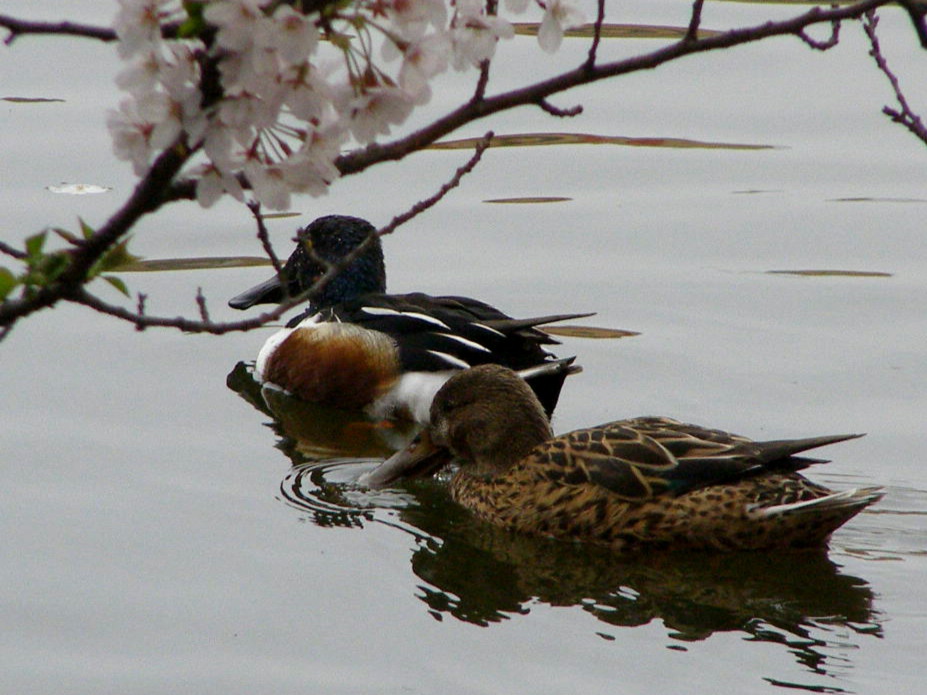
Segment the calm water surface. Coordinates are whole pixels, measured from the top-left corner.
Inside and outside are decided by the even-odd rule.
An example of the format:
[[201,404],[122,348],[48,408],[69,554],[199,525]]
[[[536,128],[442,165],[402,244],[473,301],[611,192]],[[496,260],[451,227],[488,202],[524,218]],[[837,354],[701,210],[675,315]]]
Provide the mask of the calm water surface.
[[[864,430],[869,436],[828,450],[835,462],[812,471],[813,479],[838,488],[882,483],[889,495],[835,535],[828,553],[657,556],[628,561],[600,550],[511,536],[477,523],[450,502],[440,480],[372,495],[354,482],[391,443],[368,429],[261,395],[238,362],[252,359],[269,330],[219,338],[132,329],[81,309],[62,307],[21,324],[0,347],[3,407],[0,596],[0,690],[12,693],[363,693],[781,692],[916,693],[922,685],[927,521],[927,475],[924,468],[927,361],[924,147],[878,113],[891,94],[869,63],[859,28],[848,25],[840,47],[822,56],[786,39],[722,55],[699,57],[653,72],[555,98],[562,107],[582,102],[586,114],[566,123],[523,108],[490,124],[499,133],[562,131],[776,145],[753,151],[574,146],[493,150],[457,192],[386,241],[391,288],[477,295],[516,315],[586,310],[599,312],[589,323],[642,332],[621,342],[565,338],[561,354],[577,354],[586,371],[569,382],[554,422],[558,431],[632,415],[662,414],[763,438]],[[103,113],[117,102],[113,49],[75,40],[24,39],[0,51],[0,96],[59,98],[64,103],[0,104],[0,203],[8,243],[47,225],[101,224],[132,188],[132,173],[112,161]],[[295,226],[332,211],[358,214],[380,224],[435,189],[466,157],[460,152],[429,152],[339,183],[327,199],[296,199],[297,218],[272,223],[277,248],[286,249]],[[259,255],[248,211],[228,202],[208,211],[180,204],[140,224],[131,247],[146,258]],[[192,315],[196,288],[202,287],[216,318],[234,318],[225,300],[267,274],[259,269],[125,274],[132,289],[148,293],[151,312]],[[915,105],[927,105],[923,58],[899,13],[885,14],[882,37]],[[0,12],[105,23],[113,4],[87,1],[49,4],[7,0]],[[682,24],[690,3],[610,2],[610,21]],[[503,49],[518,61],[493,73],[497,89],[557,66],[521,38]],[[717,28],[767,17],[757,5],[709,4],[705,26]],[[44,188],[64,181],[112,186],[110,194],[57,196]],[[766,272],[810,269],[878,271],[889,277],[801,276]],[[485,199],[561,195],[570,201],[540,205],[486,204]],[[449,106],[466,82],[451,74],[434,101]],[[612,41],[602,50],[615,57],[658,44]],[[560,58],[573,65],[585,48],[567,44]]]

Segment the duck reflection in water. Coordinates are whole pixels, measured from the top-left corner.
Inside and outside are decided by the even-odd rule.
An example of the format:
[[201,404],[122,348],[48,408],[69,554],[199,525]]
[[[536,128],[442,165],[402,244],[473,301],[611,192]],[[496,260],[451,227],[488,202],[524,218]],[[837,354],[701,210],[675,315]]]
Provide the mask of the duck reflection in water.
[[416,541],[410,564],[417,578],[415,593],[435,620],[447,617],[486,627],[529,614],[535,606],[576,607],[596,619],[596,633],[605,634],[610,627],[634,627],[660,622],[679,649],[687,642],[706,640],[716,633],[739,632],[759,642],[782,644],[805,667],[818,675],[830,673],[829,656],[870,635],[879,637],[883,631],[873,614],[873,592],[864,580],[843,572],[824,549],[771,553],[683,551],[622,555],[607,548],[513,533],[480,520],[452,501],[445,481],[428,479],[407,482],[401,490],[374,492],[355,482],[361,471],[370,471],[371,463],[341,462],[325,464],[313,463],[293,468],[281,485],[282,499],[318,526],[361,529],[381,522],[411,535]]
[[227,386],[256,409],[272,419],[267,424],[278,437],[277,448],[284,452],[295,466],[310,462],[349,457],[382,459],[407,446],[417,432],[417,426],[408,420],[392,420],[388,422],[371,417],[360,410],[344,410],[308,402],[291,395],[279,388],[263,384],[254,377],[252,367],[240,361],[227,376]]

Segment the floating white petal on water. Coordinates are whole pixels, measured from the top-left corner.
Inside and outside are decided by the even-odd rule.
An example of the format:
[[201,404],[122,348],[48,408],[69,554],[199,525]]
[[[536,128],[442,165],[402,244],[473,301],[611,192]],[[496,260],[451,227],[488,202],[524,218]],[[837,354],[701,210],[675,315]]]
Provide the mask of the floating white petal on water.
[[109,192],[113,188],[94,184],[76,183],[62,183],[57,185],[50,185],[45,188],[50,191],[58,194],[81,195],[97,194]]

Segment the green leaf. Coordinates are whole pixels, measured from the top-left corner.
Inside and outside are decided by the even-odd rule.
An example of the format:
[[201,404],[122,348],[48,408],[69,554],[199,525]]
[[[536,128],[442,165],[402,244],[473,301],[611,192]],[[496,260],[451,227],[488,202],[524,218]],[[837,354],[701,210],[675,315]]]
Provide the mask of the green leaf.
[[58,235],[58,236],[72,244],[76,245],[82,242],[77,236],[70,232],[64,229],[58,228],[51,228],[51,231]]
[[127,286],[120,278],[110,275],[105,275],[101,277],[120,292],[127,297],[131,296]]
[[78,220],[84,239],[89,239],[95,232],[95,230],[84,222],[82,218],[78,218]]
[[38,259],[42,254],[42,250],[48,233],[44,231],[25,239],[25,250],[30,259]]
[[18,283],[17,279],[11,271],[5,267],[0,266],[0,301],[4,300],[15,287]]
[[120,267],[138,262],[141,258],[132,254],[128,250],[128,244],[131,239],[125,239],[114,246],[103,256],[97,264],[94,270],[93,275],[116,269]]
[[200,36],[206,27],[206,23],[203,17],[204,3],[199,1],[186,1],[182,3],[188,16],[178,29],[178,38],[195,38]]

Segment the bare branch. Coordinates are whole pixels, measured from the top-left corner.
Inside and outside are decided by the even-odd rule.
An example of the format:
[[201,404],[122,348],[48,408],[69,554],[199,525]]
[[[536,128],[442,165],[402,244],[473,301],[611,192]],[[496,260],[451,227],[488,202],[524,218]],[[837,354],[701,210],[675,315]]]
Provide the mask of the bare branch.
[[140,181],[127,201],[100,229],[69,251],[69,265],[53,283],[40,289],[30,296],[12,300],[8,299],[0,305],[0,326],[7,326],[19,319],[36,311],[52,306],[62,299],[71,299],[75,293],[81,290],[90,270],[109,248],[128,232],[141,217],[159,207],[164,201],[164,192],[169,186],[171,181],[192,153],[179,142],[174,146],[167,149],[156,159],[146,176]]
[[475,151],[467,163],[458,168],[450,180],[441,187],[437,193],[426,199],[417,203],[408,211],[393,218],[390,223],[377,232],[381,236],[392,233],[395,229],[439,202],[449,191],[458,186],[462,178],[473,170],[481,159],[484,152],[489,147],[494,134],[491,130],[485,134],[483,138],[476,146]]
[[81,287],[77,289],[69,299],[74,302],[88,307],[97,311],[126,321],[135,325],[138,331],[150,327],[173,327],[184,331],[219,335],[231,332],[250,330],[264,325],[278,318],[291,307],[282,308],[278,307],[274,310],[246,320],[219,323],[208,320],[197,321],[179,317],[172,318],[151,316],[144,313],[144,295],[139,295],[138,312],[133,312],[123,307],[107,303]]
[[[4,40],[4,45],[10,45],[21,36],[30,34],[41,35],[61,35],[95,39],[105,42],[111,42],[117,40],[117,34],[112,28],[84,24],[66,21],[58,22],[49,22],[22,20],[8,15],[0,14],[0,27],[7,29],[10,33]],[[180,22],[169,22],[161,26],[161,33],[164,38],[176,38],[180,27]]]
[[887,106],[883,108],[883,112],[895,122],[900,123],[927,145],[927,128],[921,119],[911,108],[901,88],[898,78],[892,71],[883,55],[877,34],[878,18],[874,10],[863,15],[863,28],[870,42],[871,47],[870,52],[878,67],[888,80],[894,92],[900,111]]
[[816,50],[825,51],[836,46],[839,42],[839,36],[841,24],[839,20],[836,20],[831,23],[832,29],[831,35],[827,40],[823,41],[815,40],[803,30],[797,32],[797,36],[805,43],[812,48]]
[[202,291],[202,287],[197,287],[196,301],[201,319],[204,324],[208,324],[211,323],[205,297]]
[[[150,316],[145,313],[146,294],[139,294],[135,313],[121,306],[107,303],[80,286],[71,288],[63,298],[116,318],[132,323],[140,331],[152,326],[177,328],[184,331],[219,335],[231,332],[246,331],[263,326],[280,318],[286,312],[322,290],[335,276],[369,248],[377,237],[391,233],[401,225],[434,205],[460,183],[461,179],[475,167],[490,144],[492,133],[487,133],[469,160],[455,171],[454,175],[432,196],[415,204],[405,213],[396,217],[387,225],[373,234],[336,263],[327,263],[327,270],[310,289],[297,296],[290,297],[272,310],[249,319],[230,322],[215,322],[210,319],[205,298],[200,287],[197,291],[196,300],[200,316],[200,321],[179,317],[164,317]],[[0,341],[7,334],[12,325],[12,321],[0,327]]]
[[597,15],[594,27],[593,40],[588,53],[584,66],[587,71],[591,71],[595,65],[597,57],[597,52],[601,39],[601,32],[605,17],[605,0],[597,0]]
[[489,60],[483,60],[480,64],[480,72],[471,102],[478,102],[484,99],[486,90],[488,84],[491,61]]
[[700,26],[704,0],[694,0],[694,2],[689,24],[685,37],[683,38],[683,42],[690,42],[695,41],[698,37],[698,30]]
[[812,25],[859,18],[868,10],[891,3],[892,0],[863,0],[856,4],[828,8],[814,7],[799,15],[785,20],[736,29],[686,42],[682,41],[642,54],[609,63],[601,63],[589,68],[588,62],[577,68],[525,87],[485,98],[478,102],[471,101],[437,119],[423,128],[395,141],[383,144],[375,143],[340,156],[335,163],[343,176],[358,173],[377,163],[401,159],[410,153],[421,149],[468,123],[514,107],[530,103],[537,103],[553,94],[598,81],[634,72],[655,68],[684,56],[725,49],[776,36],[794,35]]
[[10,256],[18,260],[23,260],[28,257],[26,253],[15,248],[10,246],[4,242],[0,241],[0,252]]
[[558,117],[573,117],[579,115],[583,112],[583,108],[580,104],[567,109],[561,109],[552,105],[547,99],[542,99],[538,102],[538,106],[543,110],[549,114]]
[[250,201],[246,204],[254,216],[257,226],[257,236],[261,243],[264,251],[268,257],[277,275],[281,277],[283,267],[270,242],[268,231],[264,223],[264,219],[260,211],[261,205],[256,201]]
[[108,42],[116,40],[117,36],[113,29],[106,27],[101,27],[69,22],[43,22],[22,20],[6,15],[0,15],[0,27],[8,29],[10,33],[3,42],[7,45],[11,45],[14,40],[20,36],[28,34],[51,34],[76,36],[95,39]]

